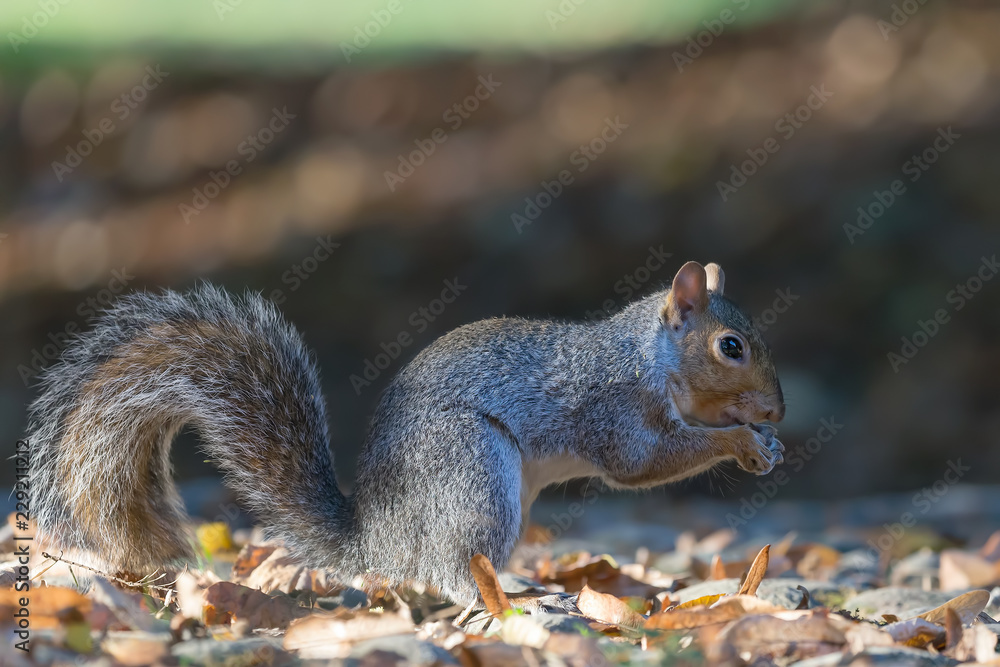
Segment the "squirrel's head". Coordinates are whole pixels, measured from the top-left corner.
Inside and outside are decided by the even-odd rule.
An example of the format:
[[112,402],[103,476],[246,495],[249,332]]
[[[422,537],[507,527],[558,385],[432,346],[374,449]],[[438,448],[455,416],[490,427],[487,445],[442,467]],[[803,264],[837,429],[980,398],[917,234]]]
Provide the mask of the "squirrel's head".
[[660,317],[666,335],[673,339],[678,356],[676,372],[669,374],[669,381],[675,386],[674,399],[683,416],[709,426],[719,427],[765,421],[778,422],[784,417],[785,409],[782,392],[769,349],[748,316],[724,296],[724,273],[717,264],[702,265],[692,261],[682,266],[674,278],[660,311]]

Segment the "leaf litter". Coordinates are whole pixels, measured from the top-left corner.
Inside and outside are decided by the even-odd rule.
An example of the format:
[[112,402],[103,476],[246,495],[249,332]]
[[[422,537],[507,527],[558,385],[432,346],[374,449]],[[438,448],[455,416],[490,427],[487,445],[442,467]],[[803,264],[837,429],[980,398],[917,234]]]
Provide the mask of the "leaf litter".
[[[246,543],[238,550],[229,532],[212,523],[197,532],[210,559],[178,572],[102,575],[63,556],[35,557],[30,593],[18,592],[10,582],[15,562],[0,565],[0,627],[13,640],[15,613],[25,595],[30,595],[32,652],[6,651],[0,665],[281,665],[308,664],[505,666],[510,665],[744,664],[819,665],[1000,663],[996,617],[1000,587],[1000,531],[978,548],[949,548],[865,561],[855,550],[801,540],[791,533],[776,544],[734,546],[731,536],[681,534],[673,551],[637,554],[636,562],[624,563],[609,555],[576,550],[556,556],[542,546],[516,553],[507,572],[498,574],[486,556],[477,553],[468,565],[485,604],[464,609],[421,586],[375,589],[358,580],[345,587],[331,572],[297,563],[278,543]],[[919,581],[920,586],[900,586],[900,582]]]

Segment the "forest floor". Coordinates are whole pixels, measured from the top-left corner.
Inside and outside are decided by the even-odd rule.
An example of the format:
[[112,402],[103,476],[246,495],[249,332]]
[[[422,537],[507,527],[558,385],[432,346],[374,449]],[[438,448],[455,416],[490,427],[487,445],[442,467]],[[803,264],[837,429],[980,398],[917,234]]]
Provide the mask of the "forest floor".
[[[24,592],[15,561],[0,572],[0,623],[6,643],[0,662],[5,665],[284,665],[288,664],[411,665],[498,665],[889,664],[951,665],[961,662],[1000,664],[996,650],[1000,623],[1000,531],[995,515],[997,488],[956,486],[936,502],[926,493],[830,504],[791,503],[765,508],[754,517],[756,532],[738,522],[740,504],[729,503],[726,513],[700,500],[659,512],[662,525],[650,520],[651,497],[605,502],[584,492],[579,501],[551,499],[535,510],[535,519],[511,562],[498,576],[486,558],[475,557],[470,564],[487,609],[469,612],[418,586],[366,592],[336,583],[331,572],[294,563],[282,546],[266,542],[257,528],[232,531],[223,523],[202,523],[195,528],[202,556],[185,570],[116,577],[84,569],[67,552],[58,563],[31,541],[30,592]],[[18,650],[18,609],[29,608],[26,652]],[[1,537],[13,546],[13,520]],[[710,516],[735,526],[708,527]],[[814,528],[804,527],[811,511]]]

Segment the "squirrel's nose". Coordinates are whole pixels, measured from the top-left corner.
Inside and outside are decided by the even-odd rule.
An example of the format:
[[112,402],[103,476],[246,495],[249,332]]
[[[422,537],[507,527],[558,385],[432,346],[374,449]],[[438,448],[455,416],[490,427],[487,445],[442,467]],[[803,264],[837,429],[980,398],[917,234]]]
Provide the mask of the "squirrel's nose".
[[777,408],[770,410],[768,414],[768,420],[774,422],[780,422],[784,417],[786,408],[784,403],[780,403]]

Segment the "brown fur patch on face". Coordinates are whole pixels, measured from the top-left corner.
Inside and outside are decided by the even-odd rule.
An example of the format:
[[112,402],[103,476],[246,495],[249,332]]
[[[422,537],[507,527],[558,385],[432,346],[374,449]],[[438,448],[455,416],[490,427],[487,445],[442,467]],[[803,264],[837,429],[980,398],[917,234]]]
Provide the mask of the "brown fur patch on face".
[[[770,351],[751,321],[737,306],[724,297],[713,293],[710,297],[709,307],[703,312],[691,314],[688,328],[683,340],[679,376],[687,382],[687,398],[684,410],[686,415],[709,425],[723,426],[732,424],[732,413],[737,412],[743,422],[764,421],[784,403],[779,382],[773,367]],[[712,349],[718,337],[728,332],[737,332],[748,344],[749,363],[740,366],[723,362]]]

